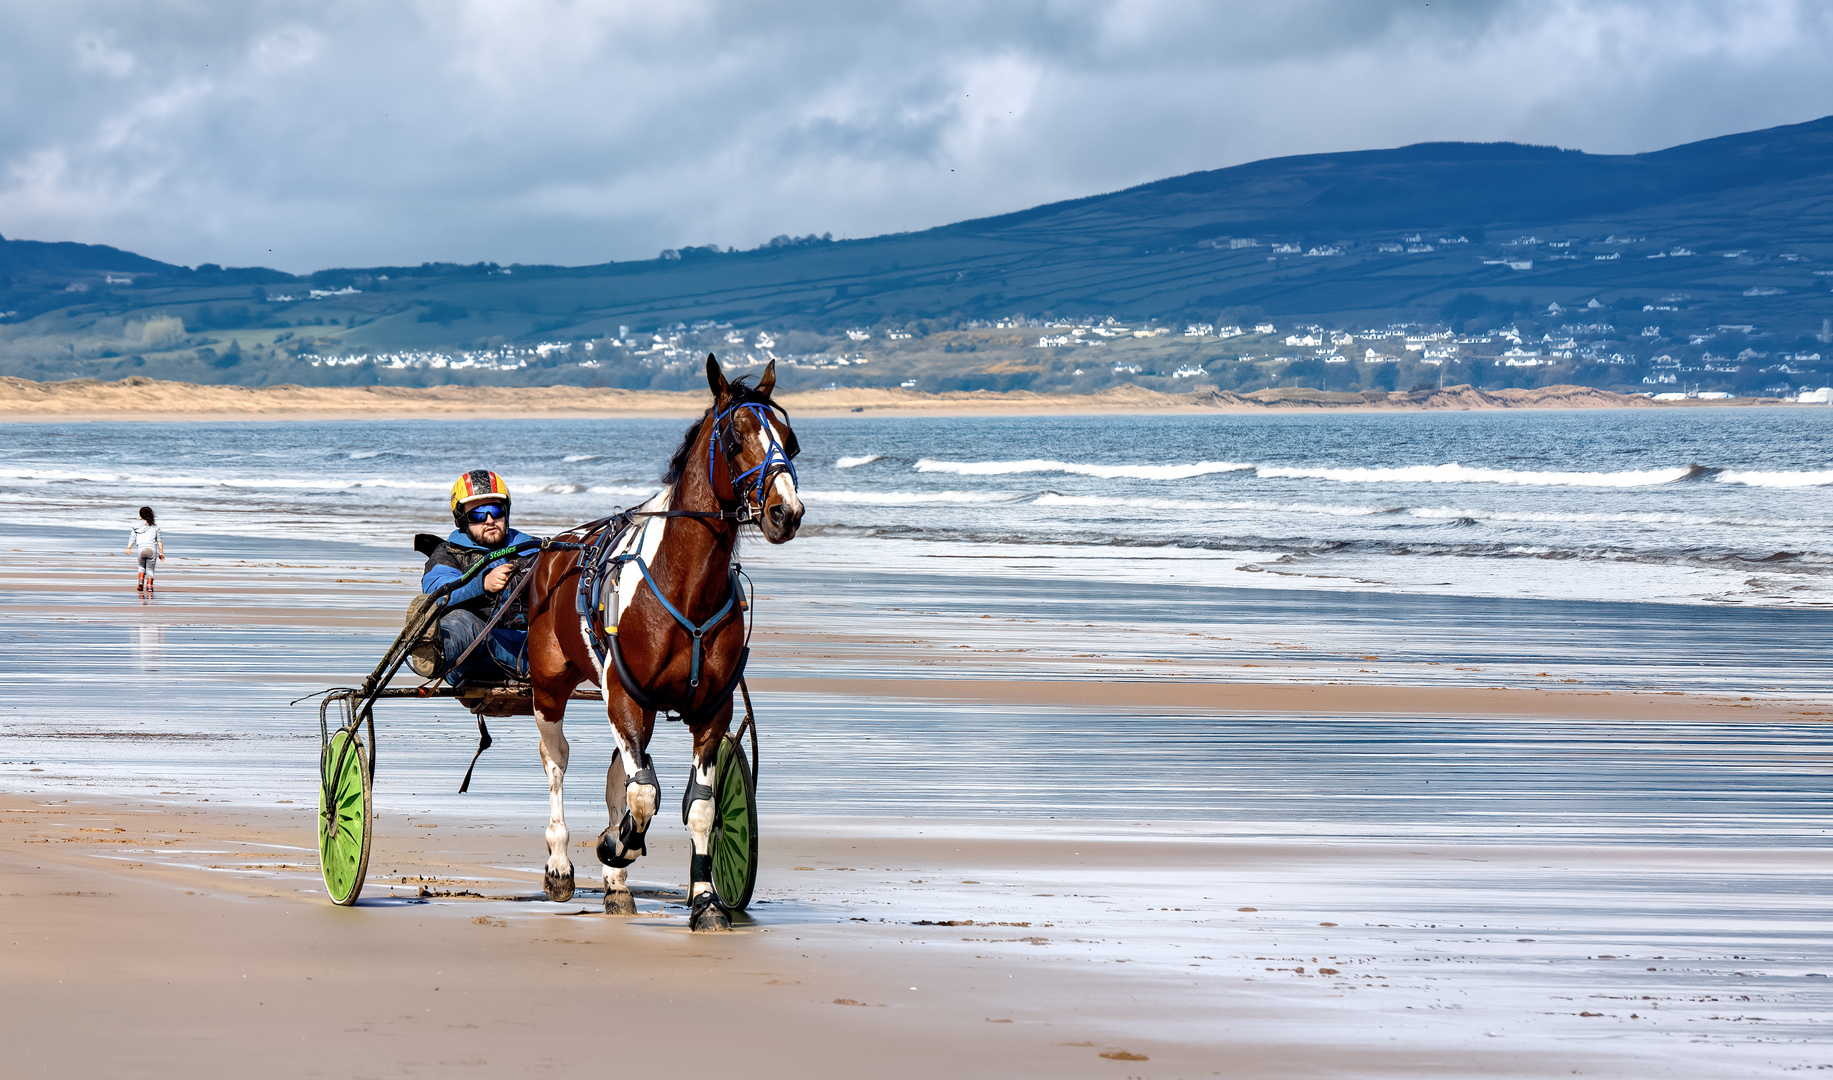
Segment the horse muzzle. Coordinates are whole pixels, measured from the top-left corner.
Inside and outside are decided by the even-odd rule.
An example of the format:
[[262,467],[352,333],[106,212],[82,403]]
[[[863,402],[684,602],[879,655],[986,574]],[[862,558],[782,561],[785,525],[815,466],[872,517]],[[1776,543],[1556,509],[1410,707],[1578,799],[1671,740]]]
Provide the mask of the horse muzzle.
[[772,477],[764,503],[759,525],[766,539],[773,544],[781,544],[793,539],[803,518],[804,507],[795,490],[794,486],[785,473],[779,472]]

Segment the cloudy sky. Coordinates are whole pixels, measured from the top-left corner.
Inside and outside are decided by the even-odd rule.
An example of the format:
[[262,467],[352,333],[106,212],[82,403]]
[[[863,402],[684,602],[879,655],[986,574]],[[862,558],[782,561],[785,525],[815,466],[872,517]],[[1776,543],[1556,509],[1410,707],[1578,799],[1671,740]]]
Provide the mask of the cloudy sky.
[[1833,5],[1817,0],[1589,0],[1275,0],[872,0],[529,0],[525,2],[284,0],[0,1],[0,235],[111,244],[177,263],[261,264],[292,270],[444,260],[579,264],[654,256],[661,248],[697,244],[750,247],[781,233],[856,236],[915,229],[1267,157],[1442,140],[1516,140],[1622,154],[1833,114]]

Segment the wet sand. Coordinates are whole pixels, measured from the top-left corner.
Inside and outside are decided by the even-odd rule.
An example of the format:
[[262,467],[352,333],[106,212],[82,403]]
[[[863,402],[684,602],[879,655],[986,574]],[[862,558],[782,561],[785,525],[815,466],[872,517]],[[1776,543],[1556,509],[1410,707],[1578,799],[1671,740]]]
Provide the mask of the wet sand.
[[[1557,649],[1506,628],[1529,607],[1462,608],[1453,631],[1399,600],[1360,601],[1350,621],[1233,608],[1233,590],[1154,620],[1140,613],[1173,594],[1114,589],[1051,603],[1013,600],[992,581],[967,598],[904,578],[831,580],[755,553],[761,600],[753,687],[762,726],[763,870],[751,920],[730,935],[689,935],[681,924],[686,835],[666,809],[634,874],[642,915],[609,919],[589,888],[568,905],[538,900],[544,796],[529,721],[501,720],[472,796],[452,793],[475,738],[469,715],[447,703],[408,703],[383,717],[375,847],[363,904],[343,911],[324,900],[312,850],[314,721],[295,695],[360,676],[393,633],[412,566],[394,554],[285,552],[264,562],[232,543],[167,562],[154,599],[135,597],[126,563],[77,540],[0,536],[15,565],[0,577],[0,678],[0,922],[6,937],[0,1034],[19,1075],[88,1070],[135,1075],[500,1075],[570,1066],[742,1070],[746,1075],[1339,1076],[1759,1076],[1832,1064],[1824,1046],[1833,935],[1823,897],[1833,862],[1827,681],[1785,650],[1800,620],[1741,612],[1605,611]],[[568,811],[582,884],[590,885],[606,743],[588,708],[575,707]],[[685,763],[682,732],[657,734],[668,807]],[[1351,649],[1350,623],[1384,642],[1380,656]]]
[[[70,1047],[81,1047],[84,1073],[131,1075],[479,1075],[536,1073],[571,1065],[677,1069],[697,1047],[696,1067],[763,1076],[1345,1076],[1766,1075],[1823,1061],[1825,918],[1812,889],[1830,868],[1824,854],[1232,842],[1188,835],[1091,836],[1078,830],[991,830],[955,823],[804,822],[770,831],[764,874],[773,894],[731,935],[688,935],[673,887],[638,883],[643,915],[608,919],[589,892],[562,906],[538,900],[526,829],[384,816],[366,898],[355,910],[331,907],[317,890],[301,812],[172,807],[98,800],[86,804],[0,799],[0,918],[7,940],[5,1033],[12,1075],[68,1072]],[[1695,876],[1705,872],[1744,886],[1735,911],[1704,917],[1715,890]]]

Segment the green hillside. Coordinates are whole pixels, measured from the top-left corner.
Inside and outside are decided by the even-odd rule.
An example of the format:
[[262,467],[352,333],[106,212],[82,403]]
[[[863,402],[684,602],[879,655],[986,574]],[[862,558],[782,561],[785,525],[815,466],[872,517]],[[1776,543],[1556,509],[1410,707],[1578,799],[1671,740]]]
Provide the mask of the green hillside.
[[790,386],[915,384],[919,389],[993,388],[1090,389],[1127,381],[1168,389],[1312,385],[1330,389],[1405,388],[1442,379],[1492,388],[1577,383],[1630,391],[1701,389],[1758,395],[1824,385],[1833,359],[1833,118],[1625,157],[1510,144],[1442,144],[1269,160],[932,230],[853,241],[784,238],[753,251],[688,248],[652,260],[584,267],[431,265],[328,270],[298,279],[272,270],[174,267],[110,248],[0,240],[0,373],[35,378],[149,376],[236,383],[569,383],[668,388],[692,384],[698,358],[711,350],[742,364],[777,356]]

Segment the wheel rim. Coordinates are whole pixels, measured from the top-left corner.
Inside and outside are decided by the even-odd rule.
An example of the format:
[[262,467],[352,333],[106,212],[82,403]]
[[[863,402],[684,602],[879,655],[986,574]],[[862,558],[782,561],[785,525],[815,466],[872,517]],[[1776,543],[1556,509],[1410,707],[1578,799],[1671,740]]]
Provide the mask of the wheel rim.
[[337,904],[346,905],[353,902],[362,885],[368,853],[368,801],[366,761],[361,741],[354,741],[347,731],[333,733],[322,764],[319,817],[319,847],[322,873],[329,895]]
[[729,909],[742,910],[749,904],[755,883],[757,858],[757,834],[754,792],[748,766],[742,750],[728,737],[720,743],[715,780],[715,821],[711,839],[713,886],[720,902]]

